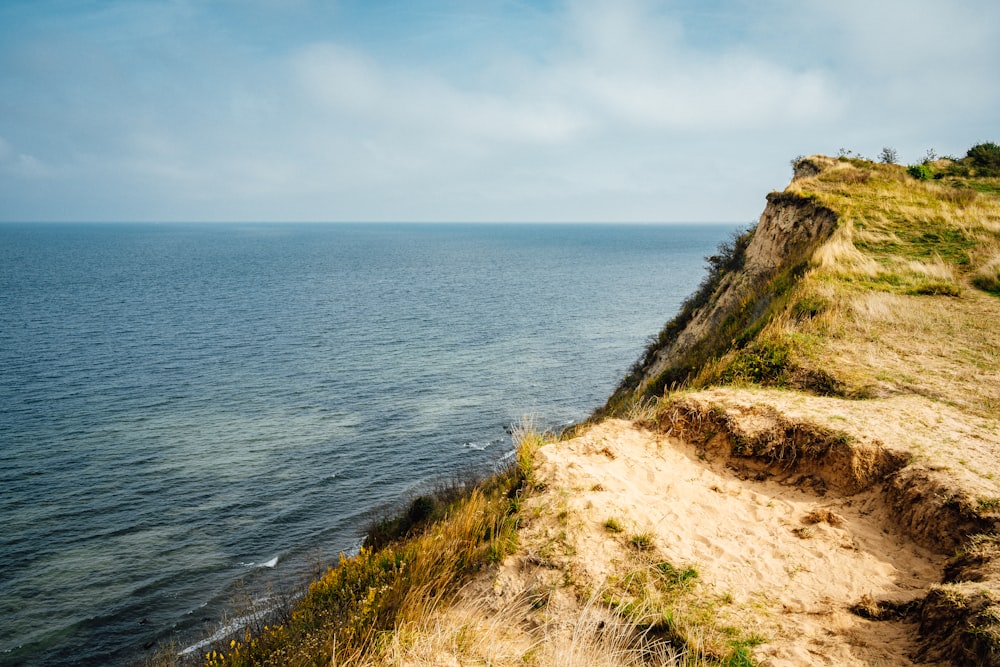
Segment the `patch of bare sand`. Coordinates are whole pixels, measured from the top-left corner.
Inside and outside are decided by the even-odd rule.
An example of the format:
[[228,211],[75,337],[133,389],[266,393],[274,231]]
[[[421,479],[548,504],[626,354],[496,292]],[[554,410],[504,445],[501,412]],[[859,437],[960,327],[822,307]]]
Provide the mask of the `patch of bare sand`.
[[[726,615],[757,626],[766,641],[753,652],[762,665],[907,665],[915,646],[915,626],[901,621],[867,621],[848,610],[865,599],[905,602],[920,597],[939,580],[944,558],[920,547],[894,529],[882,500],[872,491],[848,497],[818,496],[804,489],[771,481],[744,481],[733,476],[724,463],[701,460],[694,446],[611,419],[572,440],[548,445],[537,452],[537,471],[547,490],[528,503],[549,506],[524,533],[523,551],[542,550],[555,531],[566,544],[567,566],[579,584],[596,587],[616,573],[624,534],[653,534],[656,548],[671,564],[697,568],[700,584],[727,600]],[[509,562],[494,582],[494,592],[524,590]],[[624,527],[622,535],[613,534],[604,525],[612,517]],[[553,523],[552,515],[561,516],[561,526]]]

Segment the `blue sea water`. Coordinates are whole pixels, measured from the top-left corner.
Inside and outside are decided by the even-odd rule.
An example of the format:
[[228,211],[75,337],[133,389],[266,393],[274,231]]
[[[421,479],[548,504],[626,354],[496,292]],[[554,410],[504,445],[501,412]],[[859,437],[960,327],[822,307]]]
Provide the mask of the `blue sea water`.
[[527,416],[552,429],[584,418],[607,398],[619,378],[703,276],[703,257],[736,228],[732,225],[594,225],[4,224],[0,226],[0,614],[0,665],[110,665],[136,662],[165,642],[187,647],[216,631],[242,590],[276,590],[297,583],[359,544],[366,524],[439,480],[467,470],[489,471],[513,449],[505,426]]

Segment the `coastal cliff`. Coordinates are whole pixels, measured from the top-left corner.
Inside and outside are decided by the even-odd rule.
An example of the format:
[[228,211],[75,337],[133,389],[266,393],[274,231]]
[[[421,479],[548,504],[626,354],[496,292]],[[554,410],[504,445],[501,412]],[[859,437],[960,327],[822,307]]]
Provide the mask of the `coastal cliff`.
[[825,496],[870,497],[884,515],[880,525],[930,552],[951,557],[926,588],[904,600],[866,601],[859,613],[877,618],[896,617],[920,624],[908,649],[890,659],[1000,665],[1000,569],[997,545],[1000,400],[1000,345],[996,280],[1000,226],[996,177],[961,179],[948,161],[926,166],[942,175],[929,182],[898,166],[816,156],[797,161],[794,180],[784,192],[771,194],[757,227],[720,249],[726,259],[708,258],[714,273],[649,348],[598,415],[637,416],[648,428],[699,444],[699,456],[723,463],[738,476],[781,480]]
[[652,342],[594,418],[555,438],[522,429],[518,456],[510,470],[477,486],[416,499],[406,513],[373,529],[364,550],[317,578],[302,600],[239,637],[222,642],[205,657],[206,664],[599,665],[1000,664],[1000,253],[1000,175],[972,160],[942,160],[912,167],[814,155],[797,161],[790,186],[771,195],[757,225],[719,246],[701,286]]
[[794,192],[775,192],[768,195],[767,205],[756,226],[720,248],[720,253],[710,258],[714,269],[697,292],[684,306],[681,312],[664,330],[622,382],[608,402],[609,407],[638,396],[650,397],[662,394],[664,388],[684,382],[698,372],[709,359],[736,339],[746,340],[749,332],[769,317],[773,303],[784,295],[791,283],[790,278],[798,277],[805,267],[805,263],[819,243],[828,239],[836,225],[837,217],[830,209]]

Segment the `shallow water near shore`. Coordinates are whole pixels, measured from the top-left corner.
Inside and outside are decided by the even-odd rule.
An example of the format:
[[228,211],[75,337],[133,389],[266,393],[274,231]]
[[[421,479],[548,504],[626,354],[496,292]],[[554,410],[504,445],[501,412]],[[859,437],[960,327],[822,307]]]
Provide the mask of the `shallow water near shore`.
[[365,524],[440,480],[470,471],[487,472],[512,451],[507,426],[530,414],[541,427],[555,428],[584,418],[608,396],[619,378],[703,276],[703,257],[736,228],[732,225],[496,225],[88,224],[84,225],[0,225],[0,560],[0,664],[128,665],[165,640],[184,648],[217,631],[231,602],[245,591],[285,590],[359,545]]

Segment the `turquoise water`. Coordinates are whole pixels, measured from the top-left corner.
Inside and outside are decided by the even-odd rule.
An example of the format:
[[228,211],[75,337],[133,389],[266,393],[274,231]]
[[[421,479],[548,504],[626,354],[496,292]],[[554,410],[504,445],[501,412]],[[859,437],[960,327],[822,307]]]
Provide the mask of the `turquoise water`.
[[229,604],[241,590],[264,591],[290,586],[359,544],[366,524],[442,478],[467,470],[488,471],[512,451],[505,426],[527,415],[552,428],[582,419],[603,402],[625,370],[703,276],[703,259],[734,226],[502,225],[7,225],[0,225],[0,501],[0,664],[128,664],[165,640],[188,646],[218,629]]

